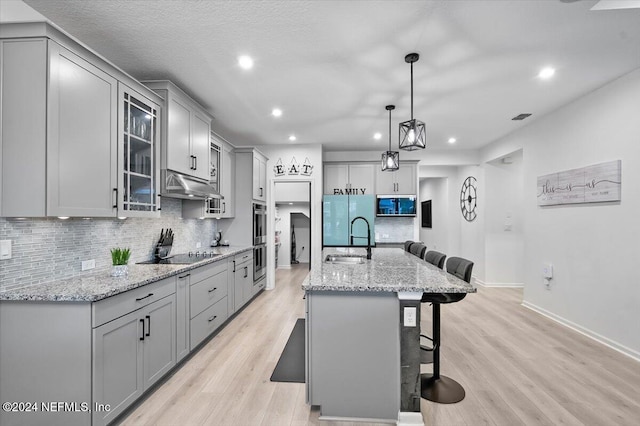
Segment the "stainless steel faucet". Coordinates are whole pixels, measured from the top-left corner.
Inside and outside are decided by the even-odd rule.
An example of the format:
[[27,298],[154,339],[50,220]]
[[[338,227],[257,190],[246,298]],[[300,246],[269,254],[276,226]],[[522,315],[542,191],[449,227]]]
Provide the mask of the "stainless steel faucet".
[[[360,238],[362,239],[367,238],[367,259],[371,259],[371,240],[370,225],[366,218],[362,217],[363,216],[359,216],[354,218],[351,222],[350,235],[350,245],[353,246],[354,242],[354,238]],[[364,220],[367,226],[367,237],[359,236],[353,236],[353,228],[354,222],[359,219]]]

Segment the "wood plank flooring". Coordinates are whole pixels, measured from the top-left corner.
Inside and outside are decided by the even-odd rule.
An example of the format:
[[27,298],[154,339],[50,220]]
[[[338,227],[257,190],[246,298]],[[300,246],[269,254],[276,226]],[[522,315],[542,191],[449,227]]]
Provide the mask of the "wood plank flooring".
[[[458,404],[444,405],[422,400],[421,409],[426,425],[451,426],[575,425],[602,426],[640,425],[640,363],[521,306],[522,291],[518,289],[479,288],[478,293],[469,295],[462,302],[441,306],[442,325],[441,374],[454,378],[466,388],[466,398]],[[319,408],[305,405],[305,384],[269,382],[270,377],[297,319],[304,317],[304,302],[300,284],[308,272],[305,264],[299,264],[288,270],[279,269],[276,274],[276,289],[263,292],[217,335],[122,421],[122,425],[275,425],[322,425],[333,426],[364,425],[360,423],[319,421]],[[421,326],[429,335],[431,314],[429,306],[423,304]],[[431,367],[425,364],[422,371],[429,372]]]

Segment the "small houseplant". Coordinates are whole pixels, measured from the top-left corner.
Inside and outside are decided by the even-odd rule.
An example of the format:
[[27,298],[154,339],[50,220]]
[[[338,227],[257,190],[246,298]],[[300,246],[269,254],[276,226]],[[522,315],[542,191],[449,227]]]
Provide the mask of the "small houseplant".
[[128,272],[128,266],[127,266],[131,253],[130,248],[121,248],[117,247],[112,249],[111,250],[112,266],[112,270],[111,275],[116,277],[126,275]]

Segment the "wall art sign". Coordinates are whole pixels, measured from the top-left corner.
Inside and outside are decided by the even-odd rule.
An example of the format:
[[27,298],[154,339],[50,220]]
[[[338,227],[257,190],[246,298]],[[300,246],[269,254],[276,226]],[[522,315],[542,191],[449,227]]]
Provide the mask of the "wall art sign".
[[564,171],[537,177],[537,198],[539,206],[617,201],[621,201],[621,160],[612,161]]
[[310,163],[309,157],[306,157],[304,162],[301,166],[296,160],[294,156],[292,159],[288,167],[285,167],[280,157],[273,168],[275,177],[280,177],[286,175],[298,175],[309,176],[312,174],[314,166]]

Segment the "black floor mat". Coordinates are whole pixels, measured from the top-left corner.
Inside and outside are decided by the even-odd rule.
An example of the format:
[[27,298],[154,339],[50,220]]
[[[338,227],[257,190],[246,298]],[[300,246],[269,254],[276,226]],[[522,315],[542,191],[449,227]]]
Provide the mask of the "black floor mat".
[[296,322],[288,341],[274,370],[270,380],[276,382],[288,382],[305,383],[305,319],[300,318]]

